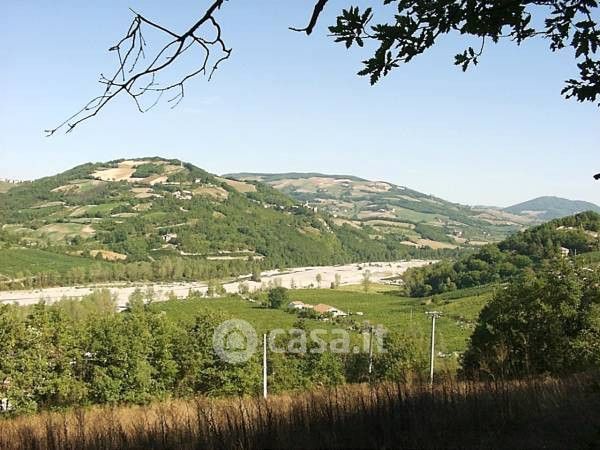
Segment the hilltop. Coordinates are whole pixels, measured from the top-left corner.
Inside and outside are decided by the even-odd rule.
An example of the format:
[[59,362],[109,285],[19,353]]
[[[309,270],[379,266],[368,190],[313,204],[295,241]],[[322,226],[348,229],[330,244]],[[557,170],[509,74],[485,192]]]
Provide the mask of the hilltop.
[[563,217],[587,211],[592,211],[600,213],[600,207],[593,203],[582,201],[571,200],[563,198],[551,196],[545,196],[537,198],[505,208],[503,211],[514,214],[530,216],[535,220],[545,221]]
[[498,241],[511,234],[524,228],[534,222],[531,218],[519,216],[491,208],[474,208],[454,203],[401,186],[381,181],[371,181],[352,176],[309,173],[262,174],[240,173],[226,176],[244,181],[258,181],[267,184],[306,205],[332,214],[336,223],[347,224],[356,228],[370,227],[379,234],[394,234],[402,237],[406,245],[435,248],[453,248],[457,246],[468,246],[475,247]]
[[[110,280],[180,280],[217,278],[279,267],[338,264],[351,262],[396,260],[412,256],[439,256],[435,252],[406,245],[394,237],[335,222],[329,215],[306,208],[285,194],[259,181],[241,181],[215,176],[189,163],[154,157],[85,164],[60,174],[15,186],[0,196],[0,250],[0,279],[23,280],[23,284],[50,284]],[[45,276],[30,277],[34,272]]]
[[226,177],[235,179],[244,178],[257,180],[268,183],[271,183],[275,181],[286,180],[297,180],[311,178],[330,178],[336,180],[348,180],[358,182],[368,182],[368,180],[352,175],[346,175],[326,174],[315,172],[291,172],[274,174],[272,173],[261,173],[242,172],[223,175]]

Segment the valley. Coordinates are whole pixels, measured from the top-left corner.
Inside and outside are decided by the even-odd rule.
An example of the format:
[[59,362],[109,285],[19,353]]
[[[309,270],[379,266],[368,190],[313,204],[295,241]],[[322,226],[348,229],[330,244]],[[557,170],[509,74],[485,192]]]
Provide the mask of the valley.
[[[244,274],[293,267],[322,266],[383,261],[456,258],[540,223],[540,217],[551,217],[561,211],[593,205],[552,198],[530,202],[525,210],[512,208],[472,207],[453,203],[387,182],[366,180],[352,176],[292,173],[286,174],[234,174],[215,176],[189,163],[156,157],[84,164],[60,174],[25,183],[5,183],[4,193],[0,193],[0,290],[33,289],[107,282],[187,283],[239,277]],[[535,207],[548,210],[534,213]]]
[[533,1],[246,1],[208,0],[204,2],[3,2],[0,32],[4,59],[0,149],[0,450],[190,450],[328,449],[600,450],[600,193],[598,113],[600,106],[600,5],[597,0]]
[[[11,406],[18,414],[91,405],[141,405],[167,398],[257,396],[262,382],[268,384],[268,394],[294,395],[347,385],[412,382],[429,390],[430,363],[434,368],[435,387],[463,376],[491,378],[505,374],[558,374],[596,367],[598,287],[600,283],[600,215],[590,210],[559,218],[550,218],[582,204],[558,199],[534,200],[521,209],[464,206],[389,183],[344,176],[313,174],[254,175],[250,174],[214,175],[186,162],[155,157],[84,164],[57,175],[11,186],[0,194],[0,329],[7,345],[0,347],[0,367],[19,383],[9,390]],[[223,359],[214,342],[222,325],[244,322],[256,334],[275,335],[288,351],[268,353],[266,378],[257,352],[238,365]],[[291,352],[302,334],[321,333],[330,352]],[[544,358],[531,359],[521,335],[545,347]],[[382,351],[364,351],[366,338],[375,334],[383,329]],[[337,335],[345,335],[348,346],[334,352]],[[58,385],[64,394],[47,396]],[[543,319],[532,325],[529,319],[541,314]],[[506,341],[517,351],[504,353]],[[18,366],[1,366],[10,359]],[[432,314],[437,318],[432,336]]]

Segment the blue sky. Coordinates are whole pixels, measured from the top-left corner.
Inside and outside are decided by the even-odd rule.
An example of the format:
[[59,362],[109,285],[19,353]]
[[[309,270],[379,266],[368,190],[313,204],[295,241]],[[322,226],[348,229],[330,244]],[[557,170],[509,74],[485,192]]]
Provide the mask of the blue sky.
[[311,38],[287,30],[288,25],[304,25],[311,11],[310,1],[230,0],[220,13],[224,36],[234,53],[209,83],[199,78],[188,86],[184,101],[173,111],[164,103],[145,115],[139,114],[129,101],[114,102],[96,119],[83,124],[71,134],[45,138],[43,130],[57,124],[98,92],[98,73],[109,73],[115,62],[106,50],[120,38],[131,22],[130,7],[179,30],[190,24],[206,2],[200,0],[164,1],[106,0],[102,2],[19,0],[3,0],[0,6],[0,47],[2,98],[0,105],[0,177],[29,179],[53,174],[81,163],[128,157],[156,155],[183,159],[215,173],[258,171],[262,172],[307,171],[351,174],[395,183],[461,203],[507,205],[544,194],[600,202],[600,186],[591,176],[600,170],[600,108],[564,100],[559,94],[564,80],[577,74],[571,52],[549,53],[546,42],[532,41],[519,48],[509,43],[488,47],[478,67],[464,74],[452,64],[453,56],[470,43],[457,36],[447,37],[433,51],[402,67],[373,88],[365,78],[356,76],[363,53],[348,50],[326,38],[326,27],[348,1],[332,0]]

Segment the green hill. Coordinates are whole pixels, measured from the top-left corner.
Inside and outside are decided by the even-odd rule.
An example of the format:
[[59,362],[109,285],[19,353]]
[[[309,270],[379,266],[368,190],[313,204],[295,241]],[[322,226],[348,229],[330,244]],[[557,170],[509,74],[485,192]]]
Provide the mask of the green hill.
[[533,219],[526,217],[518,217],[493,208],[474,208],[446,201],[440,198],[424,194],[405,187],[386,182],[371,181],[352,176],[310,173],[262,174],[240,173],[227,175],[229,177],[246,181],[260,181],[290,196],[308,206],[334,215],[337,224],[347,224],[356,228],[370,227],[371,233],[382,236],[392,234],[400,237],[407,245],[436,248],[451,248],[455,246],[476,247],[489,242],[496,242],[532,223]]
[[[61,174],[18,185],[0,196],[0,273],[6,278],[26,279],[35,285],[43,279],[49,284],[112,280],[190,280],[225,277],[269,268],[399,259],[411,256],[441,256],[434,251],[405,245],[397,236],[377,236],[369,228],[361,229],[344,224],[336,224],[330,216],[304,207],[283,193],[257,181],[243,182],[218,177],[190,164],[158,158],[142,158],[81,165]],[[39,250],[86,261],[77,267],[67,264],[32,264],[16,274],[7,249],[19,249],[23,252]],[[44,277],[33,275],[45,271]]]
[[600,214],[590,211],[549,222],[516,234],[499,243],[486,246],[476,253],[462,258],[455,262],[446,261],[419,269],[411,269],[403,277],[408,291],[413,296],[424,296],[505,281],[529,268],[535,269],[557,258],[576,257],[575,260],[583,264],[597,264],[600,247]]
[[600,206],[589,202],[569,200],[562,198],[550,196],[546,196],[530,200],[504,209],[504,211],[514,214],[527,215],[542,221],[546,221],[571,215],[586,211],[592,211],[600,213]]

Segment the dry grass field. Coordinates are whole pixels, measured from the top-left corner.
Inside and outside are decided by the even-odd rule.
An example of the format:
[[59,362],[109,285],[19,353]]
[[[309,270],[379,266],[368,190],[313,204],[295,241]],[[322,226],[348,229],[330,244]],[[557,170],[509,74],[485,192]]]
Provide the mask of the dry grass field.
[[239,192],[242,193],[256,192],[257,190],[256,186],[252,184],[244,182],[220,177],[216,177],[217,180],[225,183]]
[[432,388],[425,384],[350,385],[335,389],[311,391],[302,394],[274,396],[266,401],[260,398],[207,399],[203,398],[165,402],[143,407],[97,407],[0,420],[0,448],[8,450],[25,449],[53,450],[78,449],[247,449],[270,448],[453,448],[528,449],[539,448],[594,449],[600,441],[600,394],[594,373],[562,379],[539,379],[501,383],[464,383],[448,379]]
[[15,185],[4,181],[0,181],[0,193],[4,193],[9,191]]
[[100,254],[103,260],[108,261],[123,261],[127,259],[127,255],[121,254],[119,253],[106,250],[92,250],[91,252],[90,250],[90,255],[94,258],[95,258]]
[[440,242],[429,239],[417,239],[417,244],[421,246],[425,246],[434,249],[454,249],[458,246],[448,243]]

